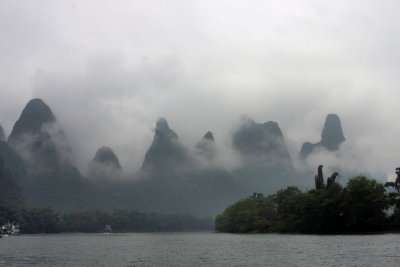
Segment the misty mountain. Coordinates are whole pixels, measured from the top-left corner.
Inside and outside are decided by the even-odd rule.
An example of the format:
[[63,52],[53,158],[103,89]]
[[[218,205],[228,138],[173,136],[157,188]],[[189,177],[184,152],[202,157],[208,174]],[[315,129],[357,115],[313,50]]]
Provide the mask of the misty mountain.
[[2,150],[6,163],[9,162],[13,166],[9,169],[12,174],[16,173],[16,177],[27,201],[31,205],[42,207],[51,207],[58,211],[69,211],[78,209],[93,208],[109,208],[113,201],[109,198],[108,194],[99,190],[92,181],[86,178],[82,177],[78,170],[73,164],[72,155],[72,151],[61,128],[57,123],[56,118],[49,107],[40,99],[34,99],[28,102],[14,126],[12,132],[9,137],[7,143],[2,144]]
[[[208,132],[191,148],[184,146],[180,141],[177,133],[171,129],[164,118],[159,118],[155,126],[153,140],[145,155],[140,170],[133,174],[123,174],[119,159],[110,147],[100,147],[89,164],[90,179],[83,177],[73,163],[73,154],[61,127],[51,110],[41,99],[33,99],[26,105],[14,127],[7,143],[1,142],[0,155],[5,163],[6,171],[2,171],[3,180],[16,180],[16,189],[8,188],[7,192],[17,191],[19,187],[26,201],[31,205],[42,207],[51,207],[58,211],[69,211],[81,209],[94,209],[107,210],[119,208],[171,213],[184,212],[192,212],[203,215],[214,215],[220,212],[229,204],[253,192],[271,193],[286,186],[299,184],[281,129],[276,122],[258,123],[248,117],[243,117],[232,136],[232,146],[241,159],[235,168],[228,170],[219,162],[216,141],[212,132]],[[323,134],[323,140],[319,143],[332,147],[331,127],[329,122]]]
[[[19,185],[18,180],[16,176],[25,174],[23,168],[23,163],[18,157],[6,143],[0,140],[0,205],[20,206],[25,203],[25,198],[22,190]],[[20,164],[22,168],[19,173],[15,168]]]
[[63,131],[59,127],[56,122],[56,118],[49,107],[40,99],[34,99],[28,102],[14,126],[8,140],[8,144],[16,150],[20,154],[28,168],[52,170],[66,164],[71,164],[72,158],[72,153]]
[[174,171],[183,166],[187,164],[191,161],[191,157],[187,149],[182,145],[178,139],[178,135],[174,131],[169,128],[167,121],[163,118],[159,118],[156,123],[155,132],[152,144],[146,153],[141,169],[146,172],[153,171],[161,173],[165,172]]
[[0,155],[3,159],[5,168],[7,169],[18,183],[21,183],[26,177],[27,173],[25,165],[22,158],[21,157],[14,149],[5,142],[0,141]]
[[180,212],[193,212],[204,215],[217,214],[232,200],[238,198],[237,187],[231,175],[223,168],[205,164],[198,164],[196,152],[203,151],[205,157],[211,156],[211,151],[215,156],[216,150],[212,133],[207,133],[198,144],[197,151],[193,151],[180,143],[178,136],[168,125],[165,119],[161,118],[157,120],[153,141],[146,154],[140,172],[130,181],[108,183],[109,187],[118,195],[123,203],[131,203],[129,208],[147,211],[153,211],[173,213]]
[[155,211],[165,213],[195,213],[198,215],[214,215],[221,211],[233,200],[239,197],[237,186],[229,173],[222,169],[210,169],[179,171],[158,176],[153,173],[146,175],[141,174],[141,179],[133,181],[125,181],[109,183],[109,188],[111,188],[118,197],[124,207],[150,212]]
[[122,169],[118,158],[115,154],[113,150],[108,147],[104,146],[99,148],[96,153],[93,160],[90,162],[89,166],[90,176],[97,179],[102,178],[119,177],[122,173]]
[[1,125],[0,126],[0,141],[5,141],[5,134]]
[[233,134],[232,144],[234,149],[238,151],[242,159],[241,165],[234,171],[234,175],[243,190],[243,193],[248,192],[260,191],[269,193],[290,184],[297,184],[296,181],[290,180],[293,176],[293,165],[281,130],[279,126],[276,122],[270,121],[263,123],[258,123],[246,115],[241,118],[239,127]]
[[276,159],[288,166],[291,165],[291,161],[289,153],[284,140],[282,132],[277,123],[272,121],[261,124],[256,122],[248,116],[243,116],[239,128],[233,135],[233,147],[240,152],[243,157],[260,158],[267,164],[269,163],[276,164]]
[[199,154],[203,156],[209,160],[214,160],[217,154],[217,151],[213,134],[211,131],[208,131],[203,137],[201,140],[196,143],[196,147],[198,150]]
[[105,146],[98,149],[93,160],[93,162],[100,164],[101,164],[117,169],[121,169],[121,167],[119,161],[117,157],[111,148]]
[[304,159],[310,154],[317,148],[323,148],[329,151],[334,151],[338,149],[341,143],[345,141],[345,138],[343,133],[339,116],[335,114],[328,114],[325,121],[321,136],[321,140],[317,143],[305,142],[302,146],[300,153],[300,157]]
[[27,104],[23,110],[19,118],[16,123],[15,122],[11,135],[10,133],[9,142],[20,137],[24,134],[29,134],[41,132],[43,125],[47,123],[53,123],[56,119],[51,110],[41,99],[31,99]]

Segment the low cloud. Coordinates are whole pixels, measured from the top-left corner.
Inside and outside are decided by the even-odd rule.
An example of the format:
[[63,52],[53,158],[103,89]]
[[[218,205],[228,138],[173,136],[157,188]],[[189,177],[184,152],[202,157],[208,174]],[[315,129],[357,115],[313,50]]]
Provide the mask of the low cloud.
[[339,113],[347,143],[337,154],[326,154],[323,150],[308,160],[310,167],[324,158],[325,165],[345,165],[348,171],[362,169],[380,177],[381,173],[390,174],[400,163],[398,158],[400,125],[396,123],[395,114],[399,114],[398,65],[398,3],[394,1],[341,1],[318,3],[314,1],[289,1],[285,4],[279,1],[252,1],[245,9],[240,1],[205,2],[157,1],[136,2],[90,1],[81,2],[63,1],[56,4],[45,0],[33,3],[26,1],[3,1],[0,11],[0,23],[8,26],[0,28],[0,89],[0,122],[6,133],[10,132],[25,104],[33,97],[40,97],[51,107],[71,145],[75,161],[83,172],[99,147],[106,145],[112,147],[126,172],[133,172],[141,166],[145,153],[152,141],[154,125],[157,117],[165,117],[186,147],[193,147],[208,130],[214,133],[218,150],[218,160],[227,167],[237,165],[237,156],[231,152],[231,130],[244,112],[258,122],[277,121],[294,160],[304,141],[318,142],[326,114]]

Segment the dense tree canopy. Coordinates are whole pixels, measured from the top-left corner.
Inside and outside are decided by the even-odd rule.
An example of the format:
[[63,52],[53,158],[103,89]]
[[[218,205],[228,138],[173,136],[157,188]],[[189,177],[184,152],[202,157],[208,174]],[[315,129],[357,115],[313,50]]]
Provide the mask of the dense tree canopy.
[[382,184],[361,175],[350,179],[344,188],[339,184],[331,180],[329,186],[302,192],[297,187],[290,187],[283,189],[272,195],[265,197],[256,193],[252,196],[241,200],[230,206],[221,214],[215,218],[215,227],[217,231],[226,232],[290,232],[313,233],[339,233],[370,232],[399,229],[399,213],[396,209],[392,215],[388,215],[387,211],[391,206],[398,205],[398,197],[388,194]]
[[254,194],[253,196],[239,201],[235,204],[228,207],[223,214],[217,216],[215,220],[216,224],[216,230],[223,232],[250,232],[255,231],[264,232],[268,232],[272,224],[272,219],[276,217],[275,212],[275,208],[271,198],[266,198],[261,194]]
[[148,232],[171,231],[187,231],[212,230],[212,222],[211,218],[201,218],[188,214],[172,214],[168,215],[153,213],[145,213],[136,211],[120,210],[114,210],[113,212],[95,211],[81,211],[60,215],[48,208],[30,208],[12,209],[7,206],[0,206],[0,224],[15,221],[19,224],[21,233],[48,233],[71,232],[102,232],[106,224],[112,225],[113,230],[117,232]]

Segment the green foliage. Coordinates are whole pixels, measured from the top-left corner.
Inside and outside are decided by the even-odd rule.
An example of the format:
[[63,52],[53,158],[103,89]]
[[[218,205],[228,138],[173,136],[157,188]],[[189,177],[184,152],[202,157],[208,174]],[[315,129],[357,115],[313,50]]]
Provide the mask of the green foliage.
[[[400,191],[398,185],[394,182],[386,182],[384,186],[388,188],[392,188],[388,195],[388,200],[390,208],[391,207],[393,207],[393,214],[390,216],[389,221],[390,227],[394,230],[398,231],[400,228]],[[396,180],[399,179],[399,175]]]
[[16,210],[13,209],[8,206],[4,205],[0,205],[0,225],[9,221],[11,221],[10,222],[19,218],[17,213]]
[[288,216],[284,218],[282,223],[284,227],[282,230],[283,231],[310,233],[331,233],[340,232],[343,230],[342,223],[342,216],[341,203],[342,195],[341,197],[342,187],[338,184],[334,184],[327,189],[319,190],[310,190],[309,192],[301,193],[291,198],[288,207]]
[[385,192],[384,186],[374,180],[370,180],[363,176],[351,178],[346,186],[343,190],[340,185],[336,183],[331,184],[326,190],[313,190],[301,194],[292,200],[289,210],[291,215],[289,219],[285,221],[285,226],[288,231],[292,231],[310,233],[328,233],[351,232],[365,232],[382,230],[387,222],[385,211],[388,207],[388,196]]
[[293,186],[290,186],[285,189],[283,189],[279,190],[276,194],[272,195],[274,204],[276,205],[276,210],[277,218],[281,220],[286,218],[290,215],[288,210],[290,202],[295,196],[301,193],[301,192],[298,188]]
[[362,231],[381,230],[385,223],[386,216],[384,210],[388,208],[388,199],[383,185],[374,180],[370,180],[363,176],[359,176],[349,180],[347,186],[343,191],[343,212],[346,219],[346,228],[352,231]]
[[59,215],[57,215],[54,211],[49,208],[24,208],[18,211],[18,215],[15,219],[19,224],[22,233],[53,233],[60,232],[62,228],[62,221]]
[[[335,180],[335,173],[330,179],[329,186],[325,188],[309,190],[308,192],[302,192],[296,187],[290,187],[280,190],[275,194],[261,199],[262,205],[257,205],[258,198],[251,197],[241,200],[230,206],[221,214],[215,218],[215,230],[223,232],[257,232],[276,231],[283,232],[322,233],[371,232],[385,230],[400,224],[400,210],[396,207],[394,214],[389,217],[385,211],[393,204],[399,204],[398,198],[386,193],[384,186],[376,181],[362,176],[351,178],[343,189]],[[267,211],[264,207],[270,207]]]
[[62,215],[59,215],[49,208],[31,208],[13,209],[7,206],[0,206],[0,225],[9,222],[15,221],[19,223],[20,227],[21,233],[49,233],[72,232],[103,232],[105,224],[111,224],[115,232],[148,232],[171,231],[191,231],[208,230],[212,229],[212,220],[209,218],[199,218],[189,214],[171,214],[167,215],[154,213],[145,213],[136,211],[120,210],[114,210],[113,212],[95,211],[79,211]]
[[260,194],[256,194],[251,197],[245,198],[230,206],[220,215],[217,216],[215,220],[215,226],[217,231],[226,232],[266,232],[271,231],[271,227],[272,223],[276,217],[276,209],[271,197],[265,198]]

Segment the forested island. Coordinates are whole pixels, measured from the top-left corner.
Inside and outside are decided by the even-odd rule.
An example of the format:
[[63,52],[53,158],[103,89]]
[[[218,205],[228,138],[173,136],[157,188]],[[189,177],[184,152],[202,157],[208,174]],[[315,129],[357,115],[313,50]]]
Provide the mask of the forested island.
[[391,182],[383,184],[363,176],[357,176],[350,179],[344,187],[335,181],[337,173],[332,174],[325,185],[322,174],[322,166],[318,166],[318,173],[315,178],[315,188],[304,192],[293,186],[288,187],[265,197],[259,193],[255,193],[251,196],[241,200],[226,208],[224,212],[215,218],[215,229],[220,232],[241,233],[265,233],[276,232],[318,234],[368,233],[387,231],[398,231],[400,227],[400,200],[399,187],[400,179],[399,168],[396,168],[397,178],[395,183]]

